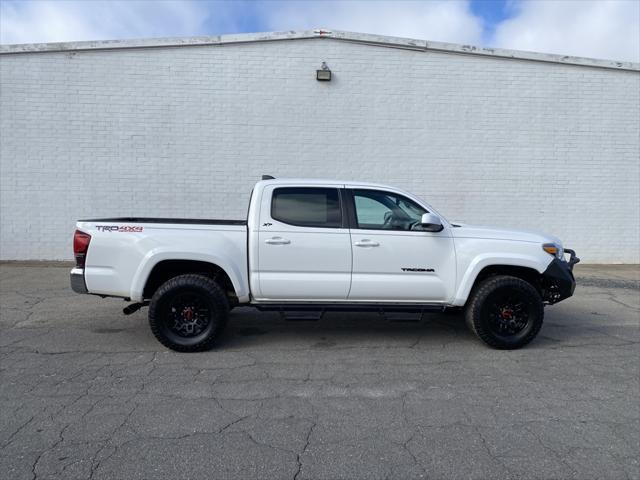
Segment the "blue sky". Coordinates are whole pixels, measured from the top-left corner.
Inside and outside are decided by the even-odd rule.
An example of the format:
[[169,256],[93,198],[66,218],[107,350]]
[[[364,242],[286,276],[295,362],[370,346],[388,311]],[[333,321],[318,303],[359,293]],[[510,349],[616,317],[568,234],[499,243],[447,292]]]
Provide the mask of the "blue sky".
[[495,30],[496,26],[514,14],[513,2],[509,2],[506,0],[472,0],[470,3],[470,10],[476,15],[482,18],[484,22],[483,37],[489,40],[492,36]]
[[378,0],[374,1],[358,0],[160,0],[83,0],[42,0],[34,1],[2,0],[0,4],[0,43],[26,43],[173,36],[209,35],[260,31],[305,30],[319,27],[448,42],[621,60],[640,61],[640,0]]

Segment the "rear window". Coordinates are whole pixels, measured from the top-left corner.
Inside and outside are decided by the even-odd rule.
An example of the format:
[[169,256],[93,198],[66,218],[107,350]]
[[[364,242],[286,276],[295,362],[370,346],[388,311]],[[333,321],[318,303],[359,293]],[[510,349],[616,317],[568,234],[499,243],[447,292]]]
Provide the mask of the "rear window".
[[288,224],[296,226],[327,228],[339,228],[343,225],[340,206],[339,193],[337,189],[327,188],[287,187],[275,189],[272,196],[271,217],[275,220]]

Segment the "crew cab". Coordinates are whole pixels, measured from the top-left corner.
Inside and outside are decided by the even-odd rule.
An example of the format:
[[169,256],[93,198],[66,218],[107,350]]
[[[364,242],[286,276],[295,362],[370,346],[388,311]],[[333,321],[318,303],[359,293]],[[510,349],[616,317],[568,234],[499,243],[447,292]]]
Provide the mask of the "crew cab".
[[71,288],[78,293],[121,298],[134,303],[125,309],[126,314],[148,305],[151,331],[164,346],[179,351],[201,351],[213,346],[227,320],[229,310],[236,306],[251,306],[261,310],[296,311],[415,311],[463,309],[469,328],[487,345],[504,350],[523,347],[536,336],[543,324],[544,307],[570,297],[574,291],[573,265],[580,260],[556,238],[540,233],[451,223],[419,197],[390,186],[367,183],[317,180],[275,179],[266,175],[252,190],[247,220],[166,219],[162,218],[109,218],[78,221],[73,241],[76,266],[71,272]]

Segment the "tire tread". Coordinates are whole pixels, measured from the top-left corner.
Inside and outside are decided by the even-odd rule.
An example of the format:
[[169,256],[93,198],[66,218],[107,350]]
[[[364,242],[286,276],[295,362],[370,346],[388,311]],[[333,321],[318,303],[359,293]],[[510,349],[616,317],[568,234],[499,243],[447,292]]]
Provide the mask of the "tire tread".
[[[171,350],[182,352],[195,352],[209,350],[214,344],[226,325],[228,313],[230,309],[227,297],[222,288],[212,279],[203,275],[193,274],[184,274],[172,278],[160,286],[154,294],[150,303],[148,315],[151,330],[158,341]],[[161,315],[159,311],[159,304],[162,297],[169,294],[173,289],[191,287],[207,292],[215,306],[215,312],[211,312],[215,317],[216,324],[210,335],[201,341],[193,345],[182,345],[174,342],[163,334],[160,327]]]
[[[493,348],[507,350],[520,348],[531,342],[537,335],[542,327],[544,314],[544,308],[542,300],[537,290],[528,282],[520,278],[506,275],[497,275],[483,280],[477,287],[472,290],[470,297],[465,310],[465,318],[468,328],[480,339],[486,344]],[[495,337],[483,326],[481,316],[482,305],[490,293],[499,288],[505,287],[510,287],[522,290],[531,295],[535,298],[535,306],[538,312],[538,318],[534,320],[534,324],[532,328],[525,337],[514,343],[506,343],[502,340]]]

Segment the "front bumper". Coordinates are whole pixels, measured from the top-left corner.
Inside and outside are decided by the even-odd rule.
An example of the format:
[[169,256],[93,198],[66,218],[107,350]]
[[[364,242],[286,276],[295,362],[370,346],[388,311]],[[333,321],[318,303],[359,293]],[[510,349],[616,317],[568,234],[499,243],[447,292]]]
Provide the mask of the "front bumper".
[[581,260],[575,255],[575,251],[568,249],[563,250],[571,256],[568,262],[555,257],[542,275],[542,292],[543,300],[548,304],[553,304],[568,298],[573,295],[576,285],[575,278],[572,271],[574,266]]
[[80,294],[84,294],[88,293],[84,276],[84,269],[78,268],[73,268],[70,273],[70,284],[73,291]]

